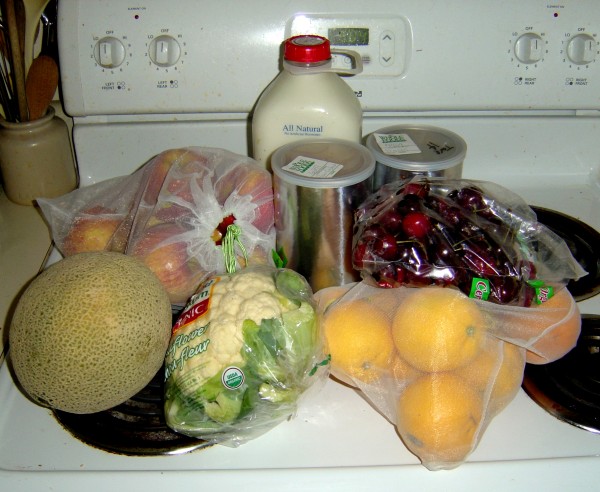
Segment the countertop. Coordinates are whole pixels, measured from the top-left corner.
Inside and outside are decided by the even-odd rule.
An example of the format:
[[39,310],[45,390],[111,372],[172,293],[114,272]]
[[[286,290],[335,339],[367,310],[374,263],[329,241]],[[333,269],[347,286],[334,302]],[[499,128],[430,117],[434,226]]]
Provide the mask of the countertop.
[[30,280],[35,277],[43,265],[51,246],[51,238],[49,230],[38,208],[30,206],[17,205],[9,201],[1,187],[0,188],[0,350],[0,364],[4,358],[4,349],[7,340],[11,314],[20,293]]

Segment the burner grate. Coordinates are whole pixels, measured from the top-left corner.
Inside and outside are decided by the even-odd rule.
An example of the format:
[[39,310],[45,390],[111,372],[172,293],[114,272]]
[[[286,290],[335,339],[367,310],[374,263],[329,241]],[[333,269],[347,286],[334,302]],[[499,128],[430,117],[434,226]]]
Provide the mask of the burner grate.
[[541,207],[531,207],[537,216],[538,221],[547,227],[563,239],[569,248],[573,256],[588,274],[577,280],[571,280],[566,287],[577,302],[593,297],[600,292],[600,257],[598,253],[598,246],[600,242],[600,233],[580,220],[562,213]]
[[582,319],[582,330],[577,345],[564,357],[554,362],[543,365],[526,364],[523,386],[528,395],[544,409],[561,420],[594,433],[600,433],[600,316],[583,314]]
[[[59,423],[76,438],[89,445],[112,453],[133,456],[178,455],[209,447],[211,443],[175,432],[167,426],[164,414],[164,367],[162,367],[148,384],[138,393],[123,403],[107,410],[91,414],[73,414],[54,409],[53,414]],[[173,306],[173,324],[177,320],[182,308]]]
[[209,447],[210,443],[174,432],[166,425],[163,407],[163,387],[162,378],[164,371],[160,370],[146,387],[130,399],[120,405],[102,412],[79,415],[55,410],[54,415],[63,427],[79,440],[94,447],[118,454],[140,456],[181,454]]

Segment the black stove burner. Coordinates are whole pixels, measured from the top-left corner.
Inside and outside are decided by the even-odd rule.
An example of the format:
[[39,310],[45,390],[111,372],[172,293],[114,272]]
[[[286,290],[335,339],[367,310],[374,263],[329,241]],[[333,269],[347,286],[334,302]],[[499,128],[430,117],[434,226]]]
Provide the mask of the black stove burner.
[[523,384],[523,388],[532,399],[548,412],[560,419],[573,425],[595,433],[600,433],[600,315],[583,315],[582,316],[582,330],[577,345],[564,357],[554,362],[543,365],[526,364]]
[[531,206],[537,216],[538,221],[560,236],[566,243],[574,257],[588,274],[578,280],[571,280],[566,287],[576,301],[582,301],[600,293],[600,257],[598,252],[600,248],[600,233],[585,223],[573,217],[548,209]]
[[164,370],[161,370],[143,390],[122,404],[102,412],[80,415],[55,410],[54,415],[67,431],[81,441],[94,447],[118,454],[134,456],[167,455],[177,455],[207,447],[211,444],[201,440],[176,433],[166,425],[163,407],[163,386],[162,382]]

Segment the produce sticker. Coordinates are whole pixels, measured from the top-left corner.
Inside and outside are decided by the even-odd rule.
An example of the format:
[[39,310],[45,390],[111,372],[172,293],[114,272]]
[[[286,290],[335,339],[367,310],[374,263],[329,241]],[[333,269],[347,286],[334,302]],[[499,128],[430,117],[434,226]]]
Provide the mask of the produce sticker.
[[417,144],[406,134],[384,134],[374,133],[375,139],[383,153],[387,155],[401,155],[422,153]]
[[327,161],[300,156],[298,156],[288,164],[282,168],[282,169],[304,177],[321,178],[321,179],[334,177],[343,167],[343,165]]

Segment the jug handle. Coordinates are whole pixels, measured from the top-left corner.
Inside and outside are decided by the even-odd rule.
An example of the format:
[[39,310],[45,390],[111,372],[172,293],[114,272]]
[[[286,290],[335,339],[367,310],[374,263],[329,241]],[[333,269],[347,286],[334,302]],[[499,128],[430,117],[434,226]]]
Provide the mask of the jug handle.
[[340,55],[346,59],[350,60],[350,68],[339,67],[337,66],[332,70],[341,75],[355,75],[361,73],[363,69],[362,57],[358,52],[351,50],[335,49],[331,49],[332,59],[334,55]]

